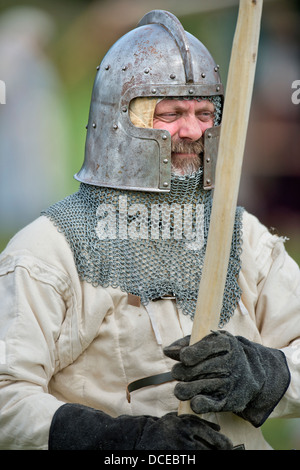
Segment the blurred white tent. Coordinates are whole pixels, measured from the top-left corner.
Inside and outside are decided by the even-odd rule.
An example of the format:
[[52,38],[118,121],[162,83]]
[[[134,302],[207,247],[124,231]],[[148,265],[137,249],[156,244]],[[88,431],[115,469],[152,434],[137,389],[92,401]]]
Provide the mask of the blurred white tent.
[[65,166],[67,157],[66,120],[60,82],[54,67],[44,51],[53,34],[54,23],[47,13],[31,8],[15,8],[5,11],[0,18],[0,78],[5,85],[6,103],[0,105],[0,216],[1,232],[13,232],[38,216],[41,210],[64,195]]

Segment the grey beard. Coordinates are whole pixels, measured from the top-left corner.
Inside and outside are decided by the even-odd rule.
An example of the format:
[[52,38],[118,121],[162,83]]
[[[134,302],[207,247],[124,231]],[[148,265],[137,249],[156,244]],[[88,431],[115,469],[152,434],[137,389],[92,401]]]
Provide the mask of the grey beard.
[[[184,175],[190,175],[198,171],[202,164],[202,157],[204,145],[202,136],[198,141],[188,141],[186,140],[172,141],[171,152],[172,150],[171,166],[171,170],[173,174],[177,176]],[[193,153],[197,154],[189,157],[182,157],[176,153]]]

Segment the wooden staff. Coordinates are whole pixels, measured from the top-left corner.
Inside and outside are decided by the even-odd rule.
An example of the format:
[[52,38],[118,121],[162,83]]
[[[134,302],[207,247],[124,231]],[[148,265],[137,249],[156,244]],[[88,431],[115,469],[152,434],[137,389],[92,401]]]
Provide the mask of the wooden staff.
[[[194,344],[212,331],[217,329],[221,312],[233,231],[243,157],[253,89],[259,38],[261,16],[263,0],[240,0],[238,18],[233,43],[228,75],[226,94],[224,106],[216,170],[215,189],[204,265],[199,290],[190,344]],[[193,413],[188,401],[179,403],[178,414]]]

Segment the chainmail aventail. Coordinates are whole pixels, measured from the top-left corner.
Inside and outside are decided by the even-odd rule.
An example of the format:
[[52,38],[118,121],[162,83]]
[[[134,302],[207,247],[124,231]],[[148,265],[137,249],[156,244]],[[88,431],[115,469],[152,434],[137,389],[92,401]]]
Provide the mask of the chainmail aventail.
[[[167,295],[175,295],[178,308],[193,319],[204,260],[212,205],[212,192],[203,190],[202,169],[190,176],[172,176],[170,193],[151,193],[113,189],[93,186],[81,183],[78,192],[53,205],[43,212],[65,236],[72,250],[80,279],[96,286],[120,288],[122,291],[139,296],[143,305]],[[242,208],[238,207],[236,213],[230,256],[219,326],[223,327],[230,319],[241,296],[241,290],[238,284],[238,278],[241,266],[242,238]]]

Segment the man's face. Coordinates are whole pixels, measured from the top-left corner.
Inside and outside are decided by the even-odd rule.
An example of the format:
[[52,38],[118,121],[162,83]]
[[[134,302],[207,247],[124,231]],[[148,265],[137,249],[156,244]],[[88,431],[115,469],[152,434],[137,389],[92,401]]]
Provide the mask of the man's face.
[[189,174],[198,170],[201,164],[201,155],[203,151],[203,135],[205,130],[213,126],[214,118],[214,105],[207,100],[198,101],[196,100],[187,100],[165,99],[158,103],[155,109],[153,121],[153,128],[162,129],[169,131],[172,141],[172,152],[171,156],[173,173],[181,175]]

